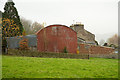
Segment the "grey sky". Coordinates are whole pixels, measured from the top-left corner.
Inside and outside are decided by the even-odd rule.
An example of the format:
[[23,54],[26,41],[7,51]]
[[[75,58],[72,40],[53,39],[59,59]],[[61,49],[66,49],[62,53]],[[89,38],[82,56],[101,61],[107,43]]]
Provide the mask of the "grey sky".
[[[91,32],[96,35],[99,34],[117,33],[118,31],[118,1],[120,0],[13,0],[20,16],[22,16],[33,21],[36,21],[40,23],[46,22],[48,24],[46,25],[57,24],[61,24],[69,26],[72,24],[73,24],[73,20],[75,20],[75,22],[80,22],[84,24],[85,25],[85,29]],[[2,10],[3,12],[4,5],[7,0],[0,0],[0,10]]]

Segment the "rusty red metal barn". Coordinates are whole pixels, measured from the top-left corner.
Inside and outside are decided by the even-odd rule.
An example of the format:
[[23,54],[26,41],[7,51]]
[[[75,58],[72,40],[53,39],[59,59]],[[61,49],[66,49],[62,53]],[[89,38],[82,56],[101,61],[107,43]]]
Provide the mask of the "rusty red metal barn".
[[52,25],[48,26],[42,29],[37,32],[37,47],[38,51],[43,52],[65,52],[63,51],[66,46],[67,51],[70,53],[76,53],[77,47],[77,33],[75,31],[68,27],[64,25]]

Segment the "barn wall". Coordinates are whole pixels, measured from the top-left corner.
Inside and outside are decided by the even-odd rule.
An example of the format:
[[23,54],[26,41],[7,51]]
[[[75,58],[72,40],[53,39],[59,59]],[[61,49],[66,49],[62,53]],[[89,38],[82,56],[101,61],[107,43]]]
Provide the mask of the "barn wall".
[[37,40],[38,38],[37,43],[38,44],[37,49],[42,52],[63,52],[63,49],[66,47],[69,53],[76,53],[77,45],[77,36],[76,32],[71,29],[68,27],[61,25],[53,25],[49,26],[41,30],[37,33]]

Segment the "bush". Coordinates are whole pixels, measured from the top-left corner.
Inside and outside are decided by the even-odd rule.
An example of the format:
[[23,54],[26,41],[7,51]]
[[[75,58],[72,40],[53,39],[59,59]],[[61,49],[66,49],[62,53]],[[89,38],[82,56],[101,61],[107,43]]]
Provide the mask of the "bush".
[[65,46],[63,52],[66,53],[68,53],[67,48]]
[[28,50],[29,49],[28,44],[28,39],[23,38],[25,39],[21,40],[19,44],[20,44],[20,48],[18,49],[23,50]]

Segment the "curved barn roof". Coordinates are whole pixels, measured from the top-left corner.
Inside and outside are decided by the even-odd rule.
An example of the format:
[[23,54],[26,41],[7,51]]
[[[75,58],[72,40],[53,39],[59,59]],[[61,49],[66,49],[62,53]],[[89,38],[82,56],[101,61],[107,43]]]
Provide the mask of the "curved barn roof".
[[54,25],[50,25],[42,29],[41,29],[37,32],[35,33],[37,34],[42,30],[48,28],[49,27],[58,26],[62,26],[67,28],[71,30],[77,34],[74,30],[65,25],[57,24],[52,24]]

